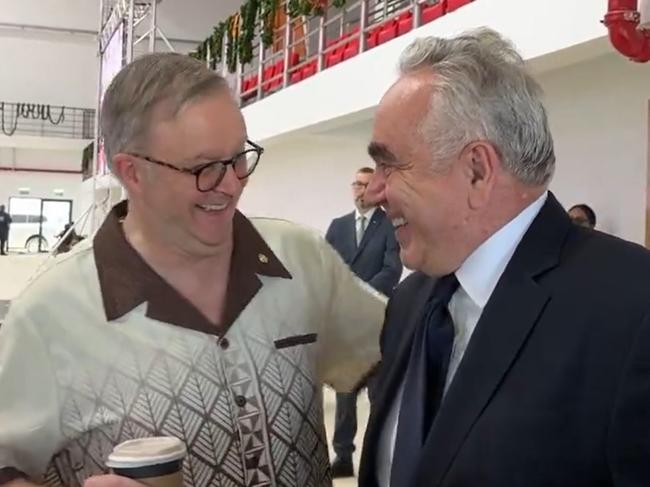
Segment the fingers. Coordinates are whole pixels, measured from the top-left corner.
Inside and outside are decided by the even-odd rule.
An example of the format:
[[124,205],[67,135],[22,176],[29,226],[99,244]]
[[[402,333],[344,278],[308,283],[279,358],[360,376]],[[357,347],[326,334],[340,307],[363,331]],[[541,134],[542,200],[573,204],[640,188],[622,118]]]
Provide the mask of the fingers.
[[111,474],[107,475],[101,475],[90,477],[84,482],[84,487],[144,487],[141,483],[131,479]]

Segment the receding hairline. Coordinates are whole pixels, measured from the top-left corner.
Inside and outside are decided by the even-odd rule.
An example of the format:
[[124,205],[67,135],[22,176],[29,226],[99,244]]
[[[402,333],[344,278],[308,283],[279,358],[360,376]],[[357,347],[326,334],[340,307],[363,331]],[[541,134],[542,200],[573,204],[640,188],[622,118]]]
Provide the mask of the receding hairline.
[[102,106],[100,122],[104,134],[106,150],[109,160],[116,154],[134,145],[142,144],[156,122],[174,119],[183,108],[203,97],[222,92],[231,96],[227,81],[216,73],[210,71],[198,61],[176,53],[156,53],[140,57],[124,68],[112,81],[106,93]]

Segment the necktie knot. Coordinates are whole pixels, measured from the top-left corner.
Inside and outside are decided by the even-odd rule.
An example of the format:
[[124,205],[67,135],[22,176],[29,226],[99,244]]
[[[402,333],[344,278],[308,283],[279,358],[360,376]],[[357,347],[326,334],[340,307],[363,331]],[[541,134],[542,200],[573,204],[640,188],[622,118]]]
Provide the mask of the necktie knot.
[[451,298],[458,288],[459,284],[458,280],[453,273],[442,277],[437,281],[431,298],[444,306],[448,304]]

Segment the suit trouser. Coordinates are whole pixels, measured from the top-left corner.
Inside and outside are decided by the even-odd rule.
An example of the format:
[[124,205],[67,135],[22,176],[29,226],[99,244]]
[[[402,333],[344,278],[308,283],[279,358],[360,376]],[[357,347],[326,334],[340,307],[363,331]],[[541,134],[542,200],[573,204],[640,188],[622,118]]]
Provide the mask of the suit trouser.
[[336,393],[336,400],[335,429],[334,431],[333,446],[337,457],[343,460],[350,460],[355,449],[354,440],[357,430],[357,392],[352,393]]
[[0,235],[0,253],[4,253],[8,251],[8,237],[3,235]]

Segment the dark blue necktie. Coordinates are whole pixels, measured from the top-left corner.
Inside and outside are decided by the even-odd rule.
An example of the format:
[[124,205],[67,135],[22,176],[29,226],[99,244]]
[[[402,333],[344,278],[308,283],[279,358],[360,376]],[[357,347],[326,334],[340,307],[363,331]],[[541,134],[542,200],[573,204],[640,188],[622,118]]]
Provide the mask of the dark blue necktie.
[[395,487],[409,487],[420,461],[422,449],[442,399],[454,337],[453,323],[447,308],[448,303],[458,286],[458,281],[452,273],[439,279],[427,304],[423,321],[415,333],[405,379],[402,400],[398,420],[397,434],[394,451],[390,486]]

